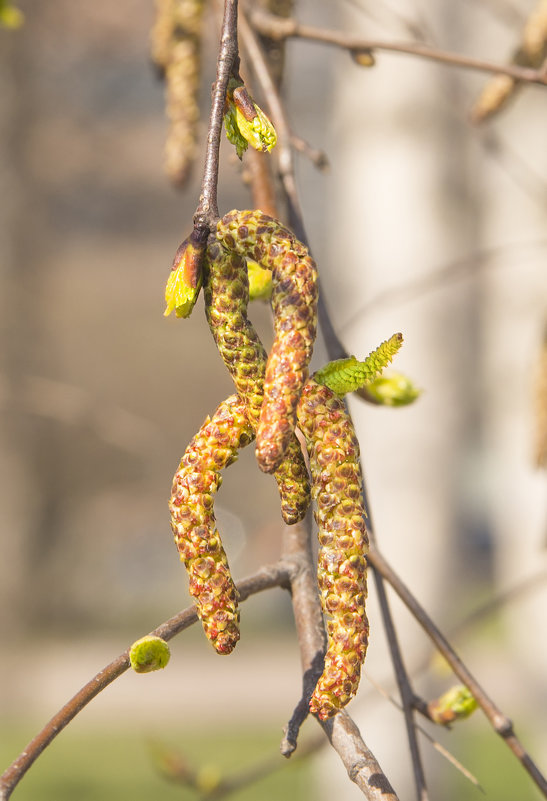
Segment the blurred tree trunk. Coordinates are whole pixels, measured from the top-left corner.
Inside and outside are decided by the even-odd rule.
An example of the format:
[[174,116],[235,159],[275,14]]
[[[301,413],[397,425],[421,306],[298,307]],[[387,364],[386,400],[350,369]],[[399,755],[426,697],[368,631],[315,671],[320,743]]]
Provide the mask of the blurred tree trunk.
[[[465,596],[465,584],[473,578],[473,569],[461,570],[473,549],[472,522],[466,514],[463,472],[476,457],[479,413],[477,385],[478,280],[473,277],[396,297],[401,288],[476,251],[480,216],[468,179],[476,167],[468,141],[458,74],[421,60],[378,53],[376,67],[361,70],[340,58],[333,113],[334,190],[327,218],[337,234],[325,280],[341,336],[349,352],[361,357],[395,331],[402,331],[406,342],[393,368],[409,374],[424,391],[416,405],[402,410],[382,410],[349,400],[360,439],[368,489],[379,545],[407,583],[441,623],[454,617],[453,596]],[[403,783],[409,774],[408,751],[398,712],[387,708],[385,703],[369,699],[353,711],[402,799],[414,798],[414,790]],[[366,660],[372,678],[392,684],[387,646],[383,639],[375,595],[371,590],[371,646]],[[447,48],[463,39],[458,4],[428,5],[427,23]],[[419,629],[408,625],[405,611],[393,606],[405,661],[409,666],[430,648]],[[344,29],[365,31],[374,36],[364,17],[348,7]],[[396,25],[377,34],[388,39],[402,38]],[[352,797],[352,788],[345,783],[343,792]],[[394,742],[394,730],[401,732],[399,742]],[[393,290],[394,300],[384,300]]]
[[[3,196],[6,200],[0,218],[0,264],[2,425],[0,450],[2,558],[0,562],[0,582],[3,588],[3,602],[0,613],[0,625],[5,633],[15,628],[19,631],[44,611],[44,600],[53,595],[41,585],[48,581],[47,558],[56,540],[58,495],[47,427],[40,418],[28,413],[28,375],[44,374],[51,361],[46,321],[48,313],[45,270],[50,242],[44,215],[44,198],[41,186],[34,175],[30,155],[30,138],[41,121],[42,111],[36,86],[37,74],[33,63],[32,30],[41,24],[39,3],[27,17],[25,28],[15,32],[3,31],[0,52],[0,157]],[[11,620],[12,609],[18,609],[18,620]],[[54,459],[61,457],[57,446]]]

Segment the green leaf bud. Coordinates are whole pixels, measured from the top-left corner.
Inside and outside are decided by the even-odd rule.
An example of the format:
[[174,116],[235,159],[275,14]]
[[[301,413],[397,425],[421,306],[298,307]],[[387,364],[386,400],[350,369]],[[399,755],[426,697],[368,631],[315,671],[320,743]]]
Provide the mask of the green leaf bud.
[[176,317],[186,318],[190,315],[197,300],[202,284],[202,267],[206,246],[198,241],[193,231],[190,236],[181,243],[175,255],[171,272],[167,281],[165,292],[166,308],[163,316],[169,316],[174,309]]
[[250,96],[242,83],[235,78],[231,78],[228,87],[224,115],[224,122],[228,140],[236,147],[237,154],[240,160],[249,143],[256,151],[268,152],[275,146],[277,139],[275,128],[267,116]]
[[366,391],[370,395],[380,404],[388,406],[402,406],[411,404],[420,396],[421,390],[416,387],[410,378],[400,373],[391,373],[388,375],[383,375],[376,378],[366,385]]
[[431,718],[434,722],[443,725],[448,725],[457,720],[461,720],[467,718],[474,712],[478,705],[476,700],[468,688],[463,685],[455,685],[437,699],[428,704],[428,711]]
[[134,642],[130,649],[129,656],[132,669],[137,673],[146,673],[165,668],[169,661],[170,657],[170,650],[167,642],[159,637],[148,635]]
[[248,143],[240,131],[238,124],[235,106],[227,103],[227,107],[224,116],[224,123],[227,139],[235,146],[238,158],[241,159],[243,154],[247,149]]

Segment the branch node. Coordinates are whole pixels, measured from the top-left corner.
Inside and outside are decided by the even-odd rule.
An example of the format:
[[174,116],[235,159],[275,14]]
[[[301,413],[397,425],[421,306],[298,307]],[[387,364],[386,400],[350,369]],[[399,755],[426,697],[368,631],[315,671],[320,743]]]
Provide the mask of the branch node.
[[494,716],[492,723],[495,729],[499,736],[506,738],[513,736],[514,732],[513,727],[513,723],[511,719],[501,714],[498,714]]

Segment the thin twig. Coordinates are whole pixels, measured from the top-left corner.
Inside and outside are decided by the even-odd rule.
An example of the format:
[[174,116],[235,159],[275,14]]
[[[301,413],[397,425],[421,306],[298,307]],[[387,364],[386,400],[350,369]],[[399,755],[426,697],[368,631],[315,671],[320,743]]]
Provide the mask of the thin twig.
[[[426,785],[425,774],[416,731],[414,701],[414,694],[408,673],[405,667],[398,639],[394,622],[389,605],[383,577],[378,571],[374,571],[374,578],[384,627],[401,699],[409,747],[413,769],[416,792],[418,801],[425,801],[429,798]],[[369,501],[366,490],[366,486],[363,480],[363,492],[365,507],[367,511],[367,525],[372,548],[376,543],[376,538]]]
[[[484,790],[475,776],[456,759],[450,752],[429,734],[429,732],[417,723],[415,723],[416,730],[429,741],[434,748],[448,761],[472,783],[484,793]],[[367,674],[367,680],[372,684],[376,691],[392,704],[395,708],[404,713],[402,705],[392,696],[377,682],[373,680],[369,674]]]
[[259,209],[268,215],[275,218],[279,218],[279,214],[277,206],[274,185],[267,155],[251,148],[246,155],[244,178],[248,180],[250,186],[252,198],[252,208]]
[[[228,775],[219,777],[218,782],[208,787],[203,786],[201,767],[190,767],[186,762],[183,754],[163,746],[155,746],[154,751],[154,761],[161,774],[170,781],[193,790],[203,799],[213,798],[218,799],[224,798],[249,786],[271,774],[279,771],[284,765],[283,761],[279,759],[279,755],[266,757],[239,771]],[[298,755],[299,761],[308,757],[325,745],[325,738],[320,735],[307,741],[300,749]]]
[[459,657],[450,644],[406,586],[374,545],[372,545],[368,557],[370,563],[390,584],[417,621],[422,627],[455,673],[468,688],[487,717],[496,733],[500,736],[531,777],[546,799],[547,797],[547,781],[514,732],[512,722],[493,702]]
[[291,138],[292,144],[295,150],[301,153],[308,158],[317,169],[321,171],[327,171],[330,167],[327,155],[324,151],[313,147],[305,140],[293,133]]
[[295,180],[294,164],[291,143],[291,131],[282,102],[262,48],[257,37],[248,22],[245,14],[241,10],[239,22],[242,43],[247,56],[252,65],[255,76],[260,85],[265,96],[278,138],[276,149],[281,180],[287,198],[289,209],[288,217],[289,223],[298,239],[304,241],[301,235],[303,233],[298,227],[298,222],[302,220],[302,213]]
[[[20,780],[43,751],[86,705],[111,683],[129,669],[129,648],[105,667],[72,697],[33,739],[4,773],[0,777],[0,801],[7,801]],[[290,566],[282,562],[263,568],[253,575],[243,580],[237,585],[241,602],[261,591],[278,586],[288,586],[290,579]],[[151,634],[168,641],[198,620],[195,605],[182,611],[156,628]]]
[[253,26],[263,35],[276,39],[297,38],[332,45],[351,52],[370,51],[384,51],[411,55],[461,68],[490,73],[507,75],[517,80],[532,84],[547,85],[547,76],[544,70],[505,64],[500,65],[489,61],[438,49],[419,43],[399,43],[356,37],[346,32],[329,30],[301,24],[293,19],[282,18],[260,9],[254,9],[251,14]]
[[296,748],[299,729],[309,714],[309,703],[314,689],[323,669],[323,659],[326,643],[322,612],[319,602],[311,546],[311,523],[309,514],[306,521],[284,529],[283,540],[283,560],[294,565],[291,583],[291,590],[297,637],[300,649],[302,672],[302,695],[285,730],[280,752],[288,758]]
[[[291,583],[294,611],[303,671],[303,693],[286,728],[281,747],[282,754],[289,756],[295,750],[298,732],[308,713],[309,700],[321,672],[325,642],[325,634],[311,560],[310,532],[302,524],[286,529],[283,552],[285,558],[296,558],[301,566]],[[269,70],[258,40],[243,14],[240,16],[240,28],[243,45],[267,99],[282,148],[279,161],[283,188],[288,202],[290,223],[295,235],[308,246],[296,184],[291,147],[291,134],[284,107]],[[335,720],[321,723],[331,743],[341,757],[350,777],[370,799],[381,798],[376,794],[394,793],[373,755],[365,745],[356,726],[345,711],[335,716]],[[333,327],[320,290],[319,295],[319,315],[322,333],[327,341],[329,358],[339,358],[347,354]]]
[[[271,115],[278,134],[278,161],[282,186],[287,202],[289,223],[297,238],[306,245],[309,246],[304,226],[302,212],[295,180],[294,161],[291,146],[294,141],[283,103],[268,67],[267,62],[257,37],[248,22],[244,13],[240,12],[240,29],[243,46],[247,56],[252,65],[254,73],[266,98]],[[327,346],[330,359],[346,358],[348,353],[334,330],[325,302],[320,282],[318,313],[321,332]]]
[[374,2],[370,8],[357,0],[346,0],[350,5],[376,22],[382,24],[391,24],[394,20],[406,30],[408,34],[418,39],[425,39],[427,35],[431,38],[429,27],[423,19],[415,21],[409,17],[401,13],[400,10],[393,7],[384,2],[384,5]]
[[228,80],[237,62],[238,57],[237,26],[238,0],[225,0],[218,59],[216,80],[214,85],[207,139],[207,145],[200,198],[194,217],[194,229],[200,241],[205,241],[215,219],[219,217],[217,197],[220,141]]
[[341,332],[346,332],[365,315],[377,314],[384,307],[411,301],[417,298],[422,298],[427,293],[447,286],[449,282],[477,274],[479,270],[498,266],[500,257],[508,257],[510,265],[515,263],[515,253],[519,258],[517,263],[521,263],[527,251],[533,252],[547,248],[547,239],[534,241],[510,243],[478,251],[460,259],[435,268],[416,279],[399,283],[395,286],[382,290],[364,303],[354,312],[346,316],[341,327]]

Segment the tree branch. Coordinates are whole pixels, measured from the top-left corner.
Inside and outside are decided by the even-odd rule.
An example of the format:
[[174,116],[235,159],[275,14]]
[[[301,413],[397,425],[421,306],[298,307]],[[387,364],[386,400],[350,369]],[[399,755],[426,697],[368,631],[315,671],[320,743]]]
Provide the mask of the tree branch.
[[[321,671],[325,644],[325,636],[322,615],[316,584],[311,552],[310,533],[311,516],[307,515],[308,525],[301,523],[284,529],[283,561],[292,565],[291,576],[291,591],[303,671],[303,695],[291,719],[293,730],[289,726],[282,744],[282,753],[288,757],[296,747],[297,723],[299,727],[307,715],[309,700]],[[397,801],[396,795],[374,756],[363,740],[359,730],[346,711],[341,711],[333,719],[319,722],[333,747],[340,757],[348,773],[349,778],[358,786],[369,801]]]
[[263,35],[279,41],[288,38],[298,38],[330,45],[352,52],[377,51],[395,52],[415,56],[461,68],[496,74],[503,74],[523,82],[543,85],[547,85],[547,73],[543,68],[536,69],[511,65],[500,65],[485,60],[437,49],[421,43],[396,43],[353,36],[345,32],[335,31],[304,25],[293,19],[281,18],[260,9],[254,9],[251,13],[252,25]]
[[[414,700],[415,696],[408,673],[405,666],[388,600],[383,576],[375,569],[374,577],[381,613],[400,696],[405,723],[418,801],[427,801],[429,797],[426,785],[425,772],[418,742],[415,718]],[[376,544],[376,536],[365,482],[363,476],[363,493],[365,508],[367,512],[367,526],[369,533],[370,545],[372,549]]]
[[289,222],[297,238],[304,242],[302,237],[303,231],[299,229],[299,222],[303,219],[295,179],[294,164],[291,146],[291,131],[286,115],[285,110],[258,39],[252,28],[249,24],[245,13],[241,11],[239,23],[242,43],[247,56],[252,65],[254,73],[266,98],[278,138],[276,146],[280,176],[289,206]]
[[468,688],[473,695],[497,734],[501,737],[531,777],[546,799],[547,797],[547,781],[514,732],[512,722],[495,704],[467,668],[450,644],[396,573],[373,544],[367,557],[370,563],[389,583],[417,621],[422,627],[455,673]]
[[207,145],[199,204],[194,215],[194,229],[200,241],[205,242],[214,221],[219,216],[217,197],[220,141],[228,80],[238,60],[237,25],[238,0],[225,0],[218,59],[216,80],[214,85],[207,139]]
[[[0,801],[7,801],[17,785],[34,762],[59,733],[74,719],[79,712],[103,690],[130,668],[129,648],[98,673],[72,697],[33,739],[4,773],[0,777]],[[237,585],[241,602],[252,595],[275,586],[288,587],[290,579],[290,567],[281,561],[276,564],[262,568],[253,575],[243,580]],[[159,626],[149,634],[168,641],[193,624],[198,620],[195,605],[182,611]]]

